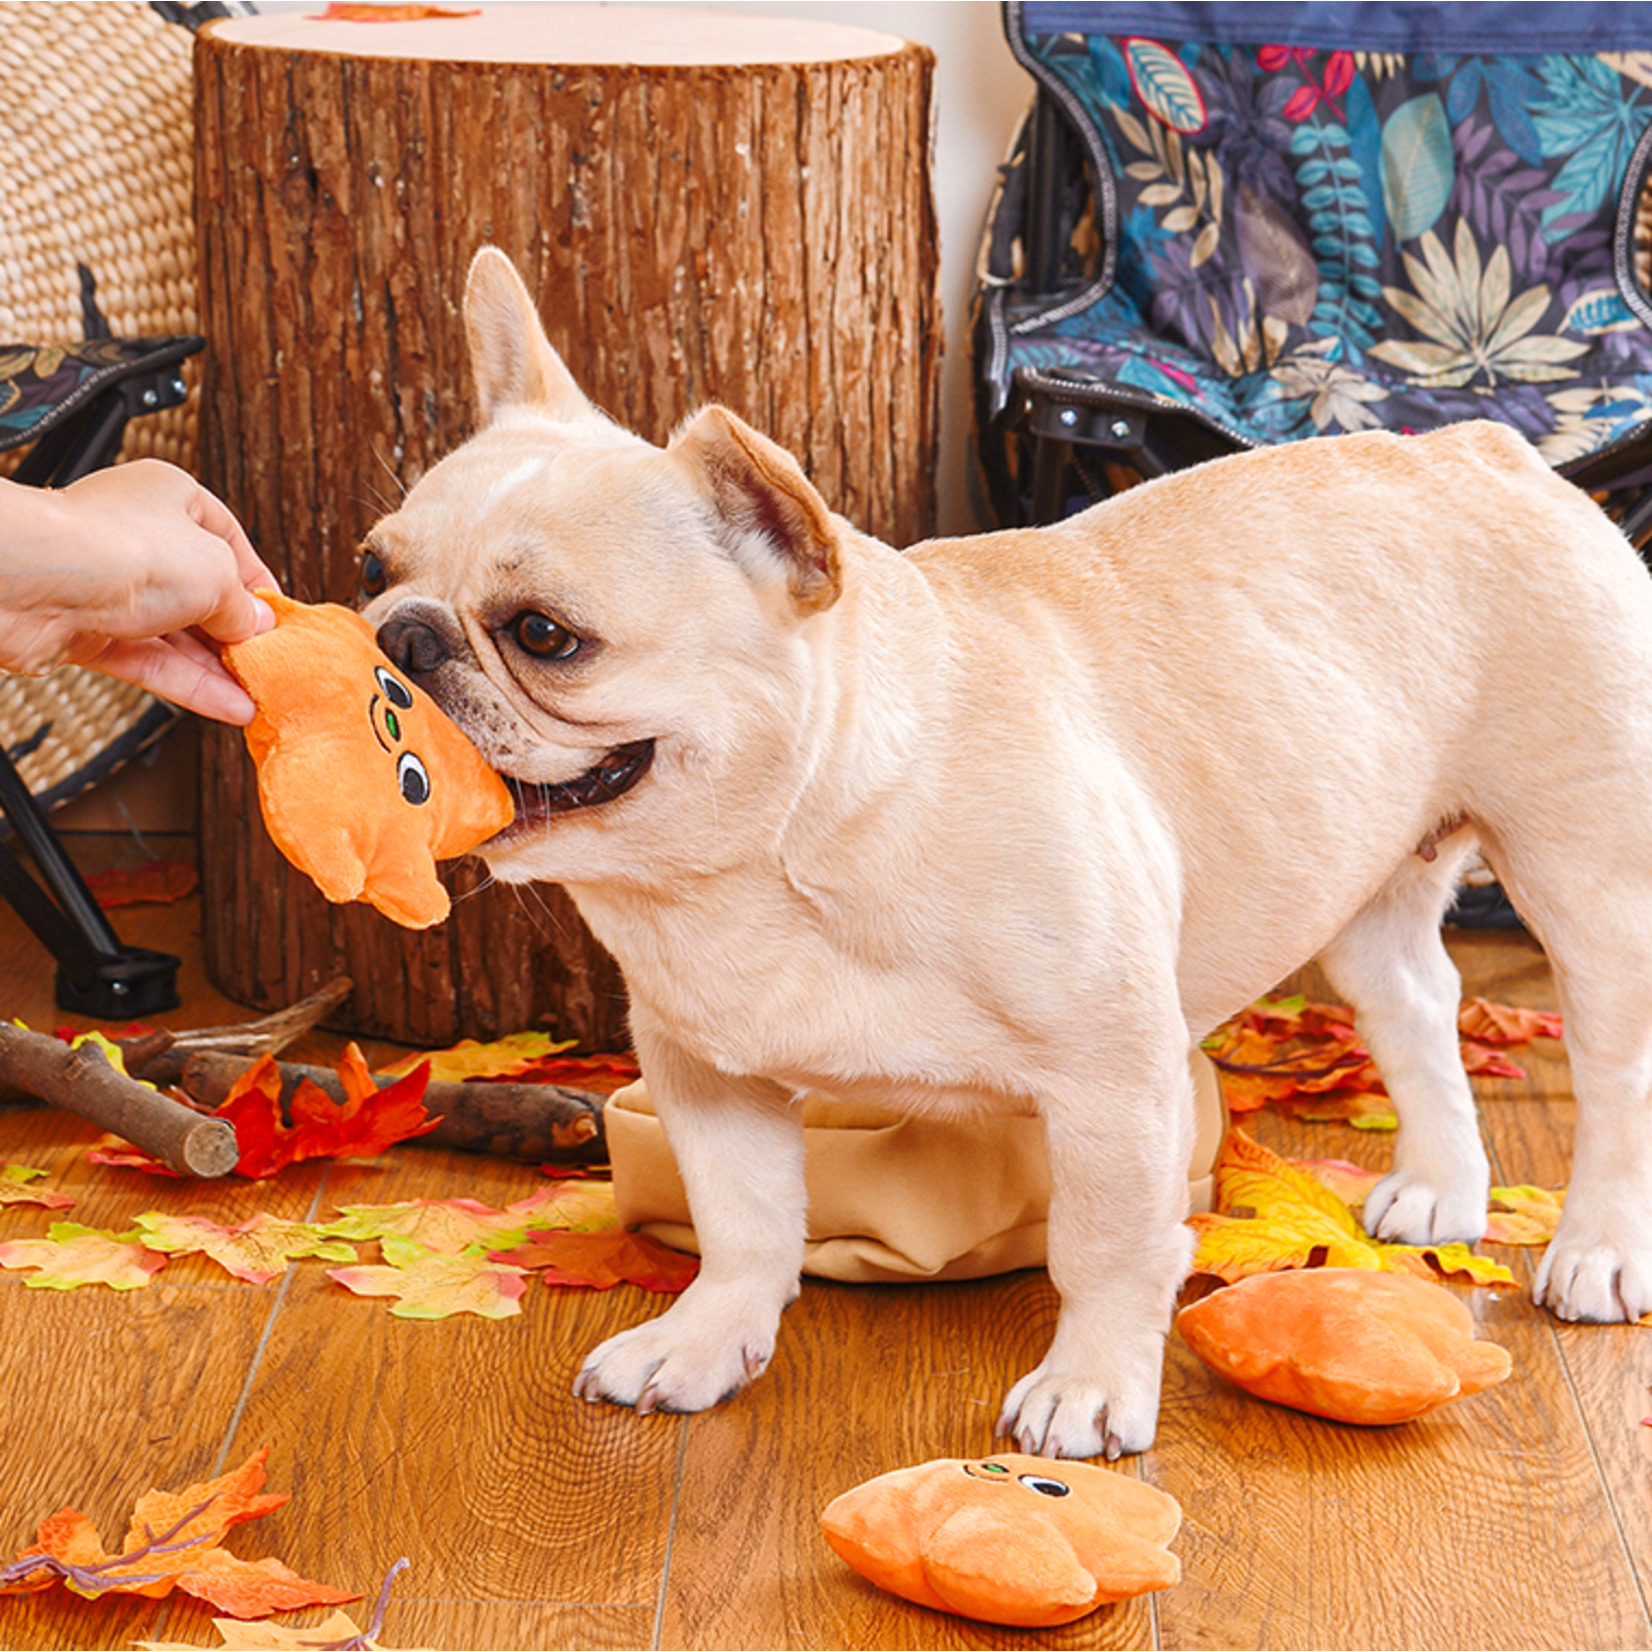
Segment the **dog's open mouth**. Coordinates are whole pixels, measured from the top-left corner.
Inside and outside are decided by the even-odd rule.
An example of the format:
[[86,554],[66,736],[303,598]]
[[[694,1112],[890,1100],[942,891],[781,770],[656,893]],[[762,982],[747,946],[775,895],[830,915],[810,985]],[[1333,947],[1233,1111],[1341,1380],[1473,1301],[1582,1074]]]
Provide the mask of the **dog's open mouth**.
[[516,826],[531,825],[558,815],[613,801],[633,788],[649,769],[654,753],[654,740],[647,739],[610,750],[594,765],[568,781],[550,784],[521,780],[509,775],[501,775],[513,797],[516,808]]

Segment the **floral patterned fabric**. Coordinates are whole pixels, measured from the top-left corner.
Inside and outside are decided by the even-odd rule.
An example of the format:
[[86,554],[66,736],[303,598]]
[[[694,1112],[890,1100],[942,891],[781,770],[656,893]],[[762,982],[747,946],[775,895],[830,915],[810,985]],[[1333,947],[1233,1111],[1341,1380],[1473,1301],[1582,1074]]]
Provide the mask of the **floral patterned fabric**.
[[[1028,299],[1008,285],[990,294],[997,347],[989,370],[1004,400],[1015,370],[1083,369],[1122,403],[1181,407],[1246,446],[1372,427],[1421,430],[1464,418],[1495,416],[1523,431],[1555,465],[1595,452],[1652,422],[1652,304],[1635,273],[1634,221],[1652,152],[1652,7],[1458,5],[1438,9],[1457,21],[1452,49],[1392,50],[1393,40],[1359,41],[1360,14],[1405,14],[1412,25],[1434,7],[1303,6],[1322,26],[1283,39],[1259,33],[1283,6],[1176,5],[1128,8],[1160,31],[1073,32],[1121,7],[1007,6],[1012,46],[1084,138],[1093,174],[1094,251],[1057,298]],[[1643,49],[1557,50],[1555,20],[1574,46],[1587,39],[1590,12],[1638,13]],[[1541,46],[1500,24],[1515,13],[1545,14],[1550,26]],[[1167,34],[1165,25],[1218,21],[1197,38]],[[1477,24],[1491,39],[1463,40]]]
[[67,347],[0,343],[0,451],[30,443],[70,418],[104,389],[134,373],[156,371],[181,361],[201,348],[202,341],[191,334],[162,340],[92,338]]

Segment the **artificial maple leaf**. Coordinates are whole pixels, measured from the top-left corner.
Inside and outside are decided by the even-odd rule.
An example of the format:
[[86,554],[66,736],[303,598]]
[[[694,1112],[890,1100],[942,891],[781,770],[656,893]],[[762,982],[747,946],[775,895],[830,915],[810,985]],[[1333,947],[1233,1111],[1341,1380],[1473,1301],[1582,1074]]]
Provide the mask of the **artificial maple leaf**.
[[254,1179],[268,1178],[293,1163],[315,1158],[372,1158],[396,1143],[430,1132],[441,1122],[428,1114],[421,1102],[429,1075],[420,1067],[382,1091],[377,1086],[358,1047],[351,1042],[337,1066],[346,1099],[342,1106],[309,1080],[300,1081],[290,1102],[293,1123],[288,1127],[281,1114],[281,1078],[274,1057],[265,1055],[237,1079],[215,1116],[229,1120],[235,1126],[240,1153],[235,1173]]
[[385,1076],[401,1076],[412,1071],[422,1062],[428,1062],[432,1082],[457,1082],[477,1078],[514,1078],[538,1061],[573,1048],[577,1040],[557,1041],[546,1034],[528,1031],[514,1034],[488,1042],[466,1039],[444,1050],[411,1055],[381,1069]]
[[203,1253],[236,1278],[255,1284],[266,1284],[283,1274],[293,1258],[312,1257],[341,1262],[355,1261],[358,1255],[351,1244],[327,1236],[320,1226],[284,1220],[262,1213],[235,1227],[226,1228],[205,1218],[150,1211],[135,1218],[135,1226],[149,1249],[170,1255]]
[[[1383,1082],[1353,1024],[1352,1012],[1343,1006],[1312,1003],[1300,997],[1261,1000],[1217,1030],[1202,1045],[1221,1074],[1223,1095],[1231,1113],[1270,1106],[1307,1121],[1343,1121],[1365,1130],[1392,1130],[1398,1125]],[[1461,1053],[1466,1071],[1478,1077],[1521,1078],[1526,1074],[1500,1051],[1535,1036],[1559,1036],[1559,1017],[1512,1009],[1483,999],[1470,999],[1460,1010]]]
[[[212,1652],[337,1652],[338,1648],[349,1647],[352,1652],[377,1652],[379,1642],[360,1628],[349,1615],[337,1609],[319,1623],[303,1628],[264,1622],[247,1622],[231,1618],[215,1618],[212,1623],[220,1638]],[[192,1643],[143,1640],[134,1643],[135,1652],[210,1652]]]
[[1563,1018],[1556,1014],[1525,1009],[1499,1004],[1480,997],[1473,997],[1463,1002],[1458,1021],[1459,1032],[1465,1037],[1482,1043],[1503,1046],[1527,1043],[1537,1037],[1560,1039],[1563,1032]]
[[1494,1187],[1490,1190],[1491,1206],[1485,1238],[1490,1243],[1513,1246],[1540,1246],[1548,1244],[1554,1237],[1564,1203],[1565,1190],[1551,1191],[1527,1185],[1512,1187]]
[[1295,1160],[1291,1162],[1333,1193],[1352,1209],[1362,1205],[1371,1190],[1383,1177],[1384,1173],[1370,1170],[1342,1159]]
[[[362,1631],[348,1615],[336,1610],[320,1623],[301,1628],[221,1618],[212,1620],[221,1640],[217,1652],[378,1652],[380,1634],[388,1607],[392,1585],[397,1575],[409,1567],[410,1561],[403,1556],[390,1567],[384,1579],[367,1629]],[[142,1641],[135,1644],[139,1652],[203,1652],[184,1643]]]
[[307,1581],[278,1560],[245,1561],[219,1545],[231,1527],[261,1517],[289,1501],[287,1495],[263,1493],[267,1446],[231,1473],[172,1492],[150,1491],[137,1500],[122,1550],[112,1556],[105,1550],[96,1528],[81,1512],[68,1507],[40,1523],[36,1543],[0,1572],[0,1593],[33,1592],[61,1580],[71,1592],[93,1600],[114,1592],[160,1598],[176,1587],[233,1616],[245,1617],[315,1605],[337,1605],[361,1596]]
[[589,1056],[553,1056],[536,1061],[517,1076],[517,1082],[546,1083],[601,1094],[610,1094],[637,1081],[641,1073],[635,1056],[630,1054],[600,1054]]
[[150,1175],[183,1180],[182,1174],[115,1135],[106,1133],[85,1152],[87,1162],[105,1167],[135,1169]]
[[454,9],[432,4],[376,4],[361,0],[330,0],[322,14],[322,20],[357,22],[393,22],[459,18],[479,15],[478,9]]
[[603,1232],[544,1231],[529,1233],[526,1242],[508,1251],[490,1252],[492,1260],[539,1272],[548,1287],[581,1287],[602,1290],[627,1282],[657,1293],[677,1293],[686,1288],[699,1271],[699,1259],[667,1246],[649,1236],[617,1229]]
[[396,1297],[391,1313],[396,1317],[425,1320],[443,1319],[461,1312],[495,1320],[519,1315],[528,1276],[526,1270],[493,1261],[480,1247],[471,1247],[459,1255],[436,1253],[411,1240],[387,1236],[379,1242],[386,1263],[327,1270],[330,1277],[356,1295]]
[[112,869],[99,873],[86,873],[84,881],[101,908],[110,909],[141,903],[167,904],[174,903],[192,894],[198,885],[199,877],[195,867],[178,860],[156,859],[134,869]]
[[166,1257],[144,1247],[137,1231],[119,1235],[69,1222],[53,1223],[45,1240],[23,1240],[0,1244],[0,1267],[10,1270],[37,1269],[25,1282],[29,1288],[67,1290],[98,1282],[120,1292],[148,1286],[152,1276],[166,1265]]
[[342,1207],[340,1218],[322,1226],[325,1234],[355,1241],[394,1238],[410,1239],[437,1253],[458,1254],[475,1245],[499,1251],[522,1243],[531,1229],[552,1227],[588,1230],[617,1226],[618,1220],[611,1183],[583,1183],[544,1188],[502,1210],[470,1199],[416,1200],[397,1204]]
[[76,1201],[68,1195],[30,1187],[31,1183],[47,1175],[46,1171],[18,1164],[0,1163],[0,1205],[15,1204],[31,1204],[51,1209],[69,1209]]
[[606,1094],[636,1081],[640,1072],[633,1054],[566,1055],[576,1041],[556,1041],[542,1033],[522,1032],[486,1043],[466,1039],[449,1049],[408,1057],[381,1070],[387,1077],[410,1071],[421,1059],[431,1062],[433,1081],[485,1081],[546,1083]]
[[1501,1078],[1520,1079],[1526,1076],[1525,1070],[1513,1062],[1497,1047],[1466,1038],[1460,1040],[1459,1049],[1465,1070],[1472,1076],[1488,1078]]
[[1343,1200],[1310,1174],[1234,1128],[1224,1140],[1215,1171],[1215,1210],[1188,1219],[1199,1240],[1191,1271],[1216,1275],[1231,1283],[1253,1274],[1307,1266],[1349,1267],[1420,1273],[1429,1277],[1462,1275],[1479,1284],[1514,1283],[1514,1275],[1502,1264],[1477,1256],[1465,1245],[1402,1246],[1382,1243],[1368,1237]]

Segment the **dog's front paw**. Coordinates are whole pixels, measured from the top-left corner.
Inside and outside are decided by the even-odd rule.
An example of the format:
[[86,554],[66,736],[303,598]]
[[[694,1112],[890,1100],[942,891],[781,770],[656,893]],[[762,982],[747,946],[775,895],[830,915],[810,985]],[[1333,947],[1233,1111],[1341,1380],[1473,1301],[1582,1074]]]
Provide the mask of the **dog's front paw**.
[[1461,1174],[1446,1182],[1401,1170],[1384,1177],[1368,1194],[1363,1209],[1363,1223],[1370,1236],[1393,1244],[1430,1245],[1454,1242],[1474,1243],[1485,1234],[1490,1176],[1480,1172]]
[[1013,1438],[1023,1453],[1060,1458],[1118,1457],[1147,1450],[1155,1436],[1159,1404],[1160,1357],[1145,1361],[1136,1369],[1107,1381],[1057,1367],[1053,1355],[1014,1386],[1006,1398],[996,1433]]
[[1563,1320],[1601,1323],[1632,1322],[1652,1312],[1652,1221],[1639,1211],[1620,1222],[1564,1220],[1540,1263],[1533,1291],[1534,1300]]
[[633,1407],[639,1412],[700,1412],[730,1397],[765,1369],[774,1351],[779,1312],[764,1314],[747,1301],[730,1300],[728,1294],[704,1295],[695,1302],[692,1289],[660,1317],[611,1337],[591,1352],[572,1386],[575,1397]]

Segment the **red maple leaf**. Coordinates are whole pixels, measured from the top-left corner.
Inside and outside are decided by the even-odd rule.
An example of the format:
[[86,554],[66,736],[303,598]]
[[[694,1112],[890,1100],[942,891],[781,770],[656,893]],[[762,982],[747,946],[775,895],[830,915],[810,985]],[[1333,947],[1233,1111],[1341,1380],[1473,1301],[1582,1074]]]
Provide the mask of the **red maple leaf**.
[[290,1101],[292,1125],[286,1123],[282,1115],[280,1073],[273,1056],[263,1056],[237,1080],[215,1115],[234,1124],[240,1151],[236,1173],[254,1179],[267,1178],[291,1164],[314,1158],[370,1158],[398,1142],[430,1132],[441,1122],[427,1113],[422,1100],[429,1074],[425,1063],[383,1090],[378,1088],[358,1047],[351,1042],[337,1066],[347,1099],[341,1106],[310,1080],[301,1080]]

